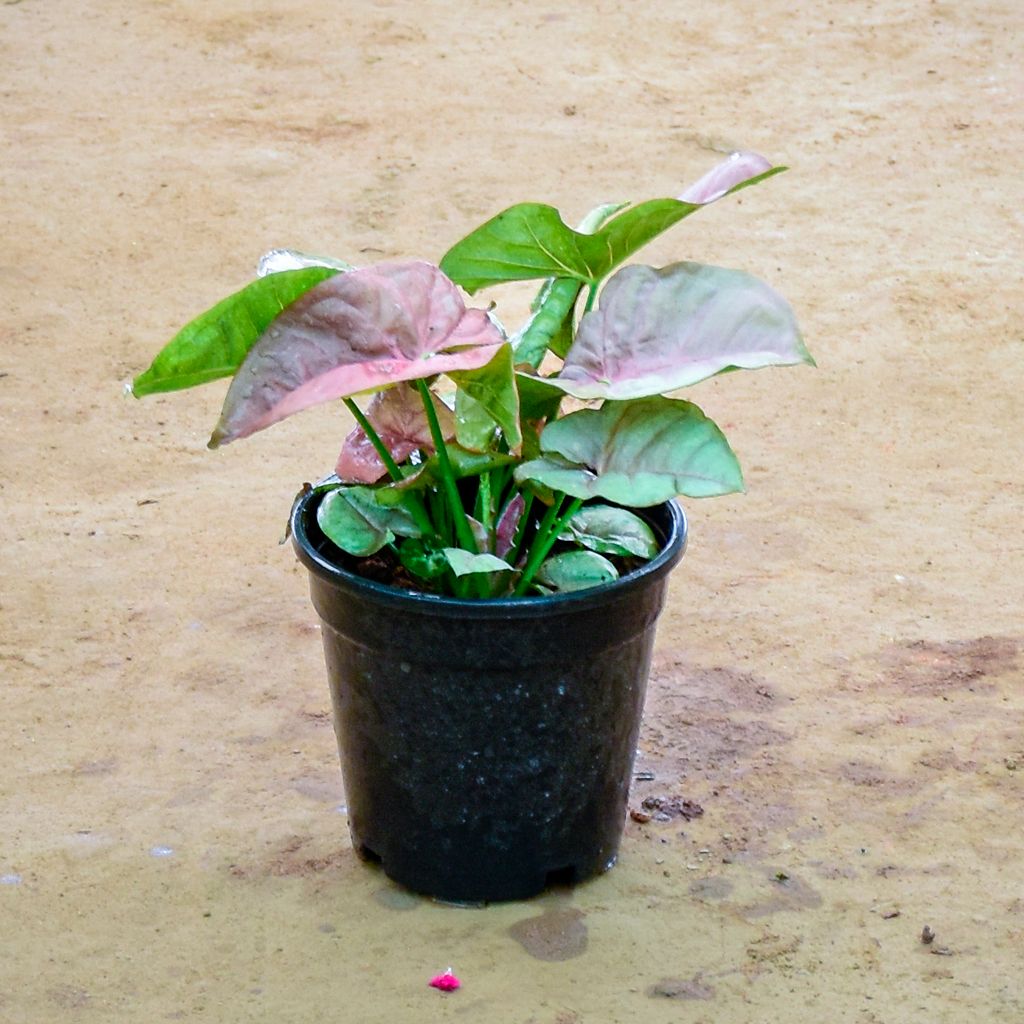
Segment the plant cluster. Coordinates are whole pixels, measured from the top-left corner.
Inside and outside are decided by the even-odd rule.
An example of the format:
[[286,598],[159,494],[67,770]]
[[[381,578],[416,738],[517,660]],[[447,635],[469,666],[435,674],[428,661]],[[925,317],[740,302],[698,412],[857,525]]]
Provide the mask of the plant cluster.
[[[195,319],[170,341],[131,388],[136,396],[175,390],[233,376],[211,448],[249,435],[311,405],[341,399],[357,423],[344,442],[334,475],[316,486],[323,492],[317,515],[322,533],[351,558],[388,566],[402,586],[473,598],[565,592],[598,585],[656,554],[660,544],[646,521],[634,511],[680,496],[705,497],[742,490],[740,465],[721,431],[694,403],[672,396],[677,390],[725,371],[812,362],[788,304],[766,284],[741,271],[683,261],[661,268],[622,264],[654,237],[703,206],[782,171],[754,153],[735,153],[676,198],[597,207],[573,230],[552,206],[525,202],[501,212],[454,245],[437,265],[424,262],[388,263],[361,268],[277,249],[262,259],[257,280]],[[466,307],[459,288],[471,295],[488,286],[531,279],[543,281],[527,322],[510,337],[490,310]]]

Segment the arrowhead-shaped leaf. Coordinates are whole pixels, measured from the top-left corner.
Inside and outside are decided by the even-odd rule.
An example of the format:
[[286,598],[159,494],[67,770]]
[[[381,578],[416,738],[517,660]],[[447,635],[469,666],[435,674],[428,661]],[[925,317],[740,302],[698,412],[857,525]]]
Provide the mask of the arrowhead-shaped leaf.
[[622,269],[603,287],[599,307],[583,316],[574,342],[558,375],[544,381],[580,399],[627,399],[662,394],[694,383],[728,369],[749,369],[814,361],[805,347],[790,305],[766,284],[743,272],[693,263],[678,263],[660,270],[636,265]]
[[231,375],[237,370],[252,347],[271,323],[285,308],[322,281],[337,274],[337,269],[318,267],[286,271],[254,281],[240,291],[223,300],[188,324],[163,348],[146,371],[135,378],[131,390],[136,397],[188,388]]
[[359,557],[369,556],[394,540],[397,534],[408,537],[420,537],[420,531],[410,513],[401,506],[379,504],[374,489],[363,487],[343,487],[332,491],[323,498],[317,510],[317,522],[323,533],[342,550]]
[[[249,435],[311,405],[449,371],[474,369],[489,363],[505,340],[483,309],[466,309],[456,288],[434,265],[418,262],[379,265],[331,277],[285,309],[252,348],[230,386],[220,420],[211,439],[211,448]],[[260,281],[271,282],[282,276],[274,274]]]
[[559,539],[574,542],[593,551],[622,556],[634,556],[650,560],[659,552],[659,545],[651,528],[643,519],[626,509],[605,505],[587,505],[580,509],[568,522]]
[[[434,446],[426,413],[419,392],[407,385],[401,385],[376,394],[364,414],[397,464],[405,461],[414,450],[423,449],[433,452]],[[362,427],[358,426],[346,437],[335,471],[338,477],[347,482],[372,484],[381,479],[387,472],[386,468]],[[454,436],[454,417],[446,405],[432,393],[431,395],[440,426],[447,440]]]
[[448,251],[441,263],[442,270],[471,294],[488,285],[509,281],[543,278],[572,278],[586,284],[596,284],[618,265],[663,231],[706,204],[779,173],[786,168],[773,168],[763,157],[753,153],[735,153],[683,193],[680,199],[655,199],[625,210],[592,234],[572,230],[562,220],[557,210],[545,204],[527,203],[510,207],[465,237]]
[[679,495],[705,497],[743,490],[739,463],[720,430],[692,403],[658,397],[622,402],[605,402],[600,409],[583,409],[548,423],[541,436],[542,457],[520,465],[514,473],[518,482],[533,481],[581,499],[601,497],[625,506],[642,507],[657,504]]
[[563,553],[552,557],[543,562],[537,573],[536,581],[560,592],[570,592],[585,589],[603,584],[618,578],[618,571],[610,561],[596,552],[576,550]]

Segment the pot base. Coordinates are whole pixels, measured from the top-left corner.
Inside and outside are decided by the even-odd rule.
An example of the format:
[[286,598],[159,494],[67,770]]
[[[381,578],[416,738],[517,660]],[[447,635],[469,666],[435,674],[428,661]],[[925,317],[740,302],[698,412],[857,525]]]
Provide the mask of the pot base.
[[462,878],[449,892],[440,890],[435,876],[425,880],[415,872],[408,875],[389,867],[378,854],[365,845],[355,845],[355,853],[364,863],[380,869],[392,881],[410,891],[448,904],[478,907],[497,900],[525,900],[539,895],[548,890],[572,887],[604,873],[612,868],[617,860],[617,853],[604,865],[595,870],[582,871],[575,865],[549,870],[543,875],[536,875],[531,878],[522,875],[518,886],[506,875],[501,882],[501,896],[496,898],[493,878],[475,895],[471,895]]

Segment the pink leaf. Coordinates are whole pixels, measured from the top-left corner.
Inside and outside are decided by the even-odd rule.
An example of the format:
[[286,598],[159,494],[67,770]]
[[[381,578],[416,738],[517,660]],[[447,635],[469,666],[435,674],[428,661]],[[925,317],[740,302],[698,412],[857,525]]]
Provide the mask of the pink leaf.
[[725,195],[729,190],[746,181],[771,169],[772,165],[767,159],[756,153],[748,151],[737,151],[713,168],[696,182],[688,187],[679,197],[681,201],[698,205],[705,205],[713,202]]
[[577,398],[626,400],[663,394],[690,385],[728,369],[789,365],[814,362],[803,342],[790,306],[766,284],[742,272],[693,263],[677,263],[659,270],[639,265],[626,267],[613,276],[602,291],[599,307],[585,314],[559,374],[542,380]]
[[[416,448],[434,452],[434,447],[427,418],[419,393],[411,387],[401,385],[376,394],[366,411],[367,418],[396,463],[402,463]],[[339,478],[347,482],[373,484],[386,474],[386,468],[363,429],[358,426],[346,437],[335,471]],[[446,441],[455,434],[454,416],[445,404],[432,393],[433,404]]]
[[513,499],[508,503],[498,520],[495,531],[495,554],[500,558],[504,558],[513,548],[514,540],[525,506],[525,501],[522,494],[517,493]]
[[434,266],[423,261],[380,265],[333,276],[315,287],[282,311],[248,353],[231,384],[210,447],[215,447],[251,434],[312,405],[450,371],[476,369],[488,364],[505,340],[483,309],[466,309],[456,286]]

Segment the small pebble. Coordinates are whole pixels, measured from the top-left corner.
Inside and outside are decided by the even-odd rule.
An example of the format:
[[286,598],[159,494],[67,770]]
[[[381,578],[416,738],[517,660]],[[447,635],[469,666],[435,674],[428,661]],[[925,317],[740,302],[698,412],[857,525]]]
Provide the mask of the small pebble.
[[921,933],[920,940],[922,944],[929,945],[932,943],[935,937],[935,933],[931,927],[926,924],[923,928]]

